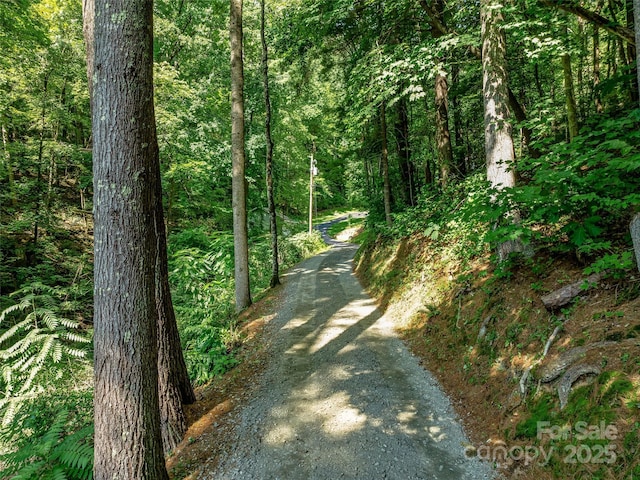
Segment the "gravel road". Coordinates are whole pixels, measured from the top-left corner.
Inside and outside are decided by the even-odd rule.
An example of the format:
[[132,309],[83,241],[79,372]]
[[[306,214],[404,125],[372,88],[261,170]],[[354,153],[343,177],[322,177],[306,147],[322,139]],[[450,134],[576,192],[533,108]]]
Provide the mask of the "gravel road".
[[486,463],[464,457],[464,446],[467,440],[448,400],[433,377],[421,367],[394,333],[393,325],[376,307],[352,273],[352,261],[357,245],[334,243],[331,249],[302,263],[285,276],[285,302],[279,314],[269,323],[267,337],[271,339],[272,362],[263,375],[256,395],[238,415],[231,446],[216,470],[202,473],[199,478],[203,480],[233,479],[330,480],[343,478],[368,480],[381,479],[490,479],[495,475]]

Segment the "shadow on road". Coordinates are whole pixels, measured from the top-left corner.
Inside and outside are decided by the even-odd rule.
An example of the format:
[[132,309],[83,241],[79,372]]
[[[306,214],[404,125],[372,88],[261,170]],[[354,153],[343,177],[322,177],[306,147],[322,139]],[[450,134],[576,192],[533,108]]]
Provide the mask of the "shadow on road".
[[[251,432],[251,441],[241,440],[238,456],[224,475],[216,478],[312,479],[356,478],[361,479],[437,479],[489,478],[487,467],[464,457],[463,433],[447,400],[394,334],[392,325],[377,309],[374,301],[368,297],[352,273],[352,262],[357,246],[333,241],[331,250],[302,263],[286,276],[288,302],[276,322],[280,330],[275,362],[259,398],[247,411],[242,425]],[[328,227],[318,226],[324,237]]]

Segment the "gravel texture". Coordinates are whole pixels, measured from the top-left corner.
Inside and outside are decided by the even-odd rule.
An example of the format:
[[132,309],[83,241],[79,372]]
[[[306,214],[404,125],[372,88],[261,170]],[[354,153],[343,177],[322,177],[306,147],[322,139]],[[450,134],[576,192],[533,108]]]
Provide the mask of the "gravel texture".
[[468,442],[447,397],[443,394],[434,378],[422,368],[395,334],[392,323],[380,313],[352,273],[352,260],[358,246],[333,242],[331,249],[302,263],[285,276],[285,302],[278,315],[269,323],[267,337],[271,339],[271,363],[263,375],[256,395],[238,415],[230,447],[215,471],[202,472],[199,479],[233,479],[332,480],[341,478],[371,480],[376,479],[494,479],[494,471],[476,458],[465,458],[465,446]]

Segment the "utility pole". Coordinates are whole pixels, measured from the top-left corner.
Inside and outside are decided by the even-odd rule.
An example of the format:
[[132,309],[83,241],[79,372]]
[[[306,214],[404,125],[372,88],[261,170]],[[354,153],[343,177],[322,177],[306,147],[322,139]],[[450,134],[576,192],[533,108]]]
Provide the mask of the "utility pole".
[[309,195],[309,233],[312,233],[313,225],[313,214],[314,192],[314,176],[317,175],[317,171],[316,162],[314,157],[315,149],[315,144],[314,144],[310,158],[310,172]]

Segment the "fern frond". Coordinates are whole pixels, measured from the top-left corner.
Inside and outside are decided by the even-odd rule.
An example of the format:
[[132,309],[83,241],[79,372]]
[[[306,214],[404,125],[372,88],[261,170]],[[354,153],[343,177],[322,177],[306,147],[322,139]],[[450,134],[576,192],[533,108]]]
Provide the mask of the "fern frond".
[[[12,480],[32,480],[39,477],[38,473],[46,463],[44,460],[40,460],[27,465],[20,469],[15,476],[11,477]],[[0,472],[3,474],[6,472]]]
[[55,330],[60,325],[60,321],[59,317],[50,310],[46,309],[39,309],[38,313],[39,313],[40,317],[44,322],[47,327],[51,330]]
[[87,354],[88,353],[84,350],[76,349],[68,347],[65,347],[65,352],[71,356],[77,358],[85,358]]
[[5,350],[0,351],[0,358],[4,358],[6,359],[13,358],[26,352],[32,345],[36,344],[40,340],[47,336],[42,334],[40,329],[33,329],[23,338],[21,340],[17,340],[13,345]]
[[69,329],[76,329],[80,328],[80,323],[77,321],[64,317],[60,317],[59,320],[61,325]]
[[20,372],[24,372],[26,370],[34,363],[36,358],[32,355],[26,355],[22,357],[18,361],[11,365],[10,369],[11,368]]
[[63,467],[59,466],[55,466],[57,467],[54,467],[47,479],[56,480],[68,480],[68,478],[65,471]]
[[70,332],[63,332],[59,335],[63,338],[67,340],[79,343],[90,343],[91,339],[89,338],[76,333]]
[[63,352],[62,350],[62,346],[60,343],[56,343],[53,347],[52,358],[54,363],[58,363],[61,361]]
[[22,303],[18,303],[7,308],[3,311],[0,314],[0,323],[1,323],[5,320],[6,316],[18,310],[24,310]]
[[31,320],[29,314],[25,319],[9,328],[0,338],[0,346],[6,341],[11,338],[19,331],[25,327],[30,324]]

